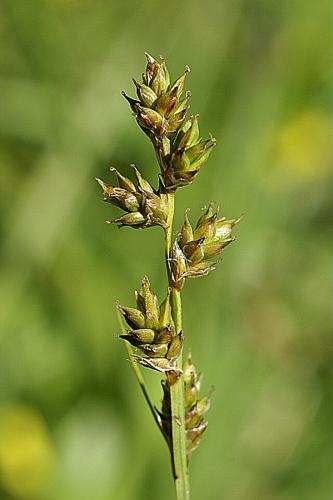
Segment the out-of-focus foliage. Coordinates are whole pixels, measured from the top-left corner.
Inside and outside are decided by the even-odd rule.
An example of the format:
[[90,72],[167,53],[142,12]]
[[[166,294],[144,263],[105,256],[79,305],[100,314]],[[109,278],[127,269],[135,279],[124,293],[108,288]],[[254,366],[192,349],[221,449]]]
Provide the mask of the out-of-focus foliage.
[[[161,228],[139,231],[109,227],[103,221],[117,215],[117,210],[101,202],[94,176],[106,178],[108,165],[114,165],[130,176],[129,164],[135,161],[146,178],[156,186],[157,167],[147,140],[138,129],[119,91],[131,92],[131,76],[139,77],[144,65],[143,51],[164,55],[175,78],[189,64],[188,88],[192,89],[192,113],[199,112],[202,134],[213,132],[219,143],[192,186],[177,191],[178,223],[182,222],[184,209],[189,207],[194,221],[211,199],[220,204],[226,217],[246,214],[238,229],[238,242],[225,252],[224,263],[206,279],[187,283],[184,290],[184,324],[197,368],[205,372],[205,384],[215,386],[208,430],[191,464],[193,499],[213,500],[327,500],[330,493],[331,423],[330,384],[329,259],[330,67],[330,3],[281,0],[130,2],[95,0],[2,0],[0,7],[0,60],[1,76],[0,143],[1,267],[0,290],[0,497],[4,500],[136,500],[154,498],[169,500],[174,495],[168,453],[139,392],[118,335],[114,299],[130,305],[134,288],[146,272],[162,300],[165,289]],[[157,405],[162,397],[158,374],[146,375]]]

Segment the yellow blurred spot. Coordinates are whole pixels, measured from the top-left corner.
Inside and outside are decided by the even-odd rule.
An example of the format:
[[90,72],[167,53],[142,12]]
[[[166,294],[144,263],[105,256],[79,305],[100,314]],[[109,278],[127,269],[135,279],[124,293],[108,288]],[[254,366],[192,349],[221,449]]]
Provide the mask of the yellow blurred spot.
[[317,110],[309,110],[297,116],[287,123],[282,129],[278,137],[278,154],[280,166],[304,178],[315,177],[324,177],[330,171],[331,153],[331,142],[332,124],[328,114]]
[[0,411],[0,474],[2,486],[10,493],[20,498],[34,498],[42,492],[50,475],[54,462],[54,456],[51,442],[44,422],[41,416],[34,410],[25,406],[17,405],[4,408]]

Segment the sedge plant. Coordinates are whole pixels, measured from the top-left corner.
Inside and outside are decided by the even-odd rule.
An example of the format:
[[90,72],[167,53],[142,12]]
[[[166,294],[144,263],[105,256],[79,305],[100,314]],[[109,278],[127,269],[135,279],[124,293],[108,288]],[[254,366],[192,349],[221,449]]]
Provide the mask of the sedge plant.
[[[157,60],[147,53],[147,65],[141,82],[133,79],[137,95],[134,99],[122,92],[129,104],[139,126],[148,137],[153,145],[159,169],[158,186],[154,188],[149,181],[143,178],[136,166],[132,165],[135,180],[126,177],[114,168],[110,168],[117,180],[116,186],[97,179],[102,189],[105,201],[120,208],[123,212],[117,219],[108,222],[122,227],[126,226],[138,229],[160,226],[164,234],[165,256],[168,284],[164,299],[160,304],[147,276],[143,278],[139,290],[135,292],[136,306],[128,307],[117,303],[122,332],[119,337],[126,342],[129,359],[154,419],[167,443],[170,453],[177,500],[190,500],[189,473],[189,460],[207,427],[205,416],[210,406],[210,395],[199,397],[202,376],[195,369],[190,350],[184,361],[182,354],[186,334],[183,330],[181,292],[188,278],[204,277],[215,268],[225,247],[236,239],[231,232],[240,219],[229,219],[219,216],[218,209],[213,203],[209,204],[195,225],[191,224],[186,211],[183,224],[174,239],[173,223],[175,210],[175,194],[178,188],[189,185],[196,179],[217,141],[212,137],[203,140],[199,135],[198,114],[186,119],[191,92],[184,93],[184,84],[189,70],[187,66],[182,76],[172,84],[164,59]],[[157,409],[151,402],[145,385],[141,366],[162,373],[163,396],[161,408]]]

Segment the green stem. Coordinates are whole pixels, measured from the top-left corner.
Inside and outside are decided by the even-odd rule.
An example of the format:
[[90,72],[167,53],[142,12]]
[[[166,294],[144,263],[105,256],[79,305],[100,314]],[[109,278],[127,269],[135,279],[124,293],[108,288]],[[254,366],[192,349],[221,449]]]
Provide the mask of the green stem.
[[[185,418],[184,395],[184,388],[183,375],[177,381],[170,386],[171,408],[172,440],[172,458],[173,470],[177,496],[177,500],[190,500],[189,478],[188,471],[186,453]],[[169,204],[168,227],[165,232],[165,245],[166,261],[170,287],[171,285],[171,300],[172,314],[177,334],[182,330],[182,311],[180,291],[172,287],[169,264],[169,260],[171,252],[172,238],[172,232],[174,213],[174,193],[168,193],[168,200]],[[177,367],[182,368],[182,354],[180,354],[177,360]]]

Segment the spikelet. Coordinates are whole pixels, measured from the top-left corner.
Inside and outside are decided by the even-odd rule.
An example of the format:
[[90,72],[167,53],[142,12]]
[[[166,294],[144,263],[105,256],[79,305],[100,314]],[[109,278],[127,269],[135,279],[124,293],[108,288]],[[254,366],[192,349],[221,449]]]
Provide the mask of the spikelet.
[[168,208],[166,197],[160,186],[158,191],[154,190],[147,180],[142,177],[138,169],[132,164],[137,180],[136,185],[128,178],[124,176],[116,169],[112,167],[111,170],[117,176],[118,182],[118,186],[111,185],[106,183],[100,179],[96,179],[102,188],[104,196],[104,201],[108,202],[124,210],[126,213],[117,219],[107,222],[116,224],[120,226],[130,226],[136,228],[146,228],[152,226],[159,225],[165,228],[167,224]]
[[186,114],[189,107],[190,92],[186,92],[183,98],[185,79],[190,70],[187,65],[184,73],[171,85],[169,74],[164,60],[161,56],[160,61],[155,60],[150,54],[146,53],[147,61],[146,71],[142,76],[142,82],[133,79],[137,95],[137,99],[132,98],[123,93],[133,112],[141,129],[147,134],[153,143],[159,161],[163,183],[166,189],[171,191],[177,188],[191,183],[194,179],[202,166],[206,161],[216,141],[213,137],[205,140],[199,138],[198,115],[192,116],[189,120],[185,121]]
[[145,357],[135,356],[134,360],[144,366],[163,372],[170,372],[181,373],[181,370],[175,368],[175,362],[182,350],[184,340],[184,336],[182,332],[176,333],[171,314],[170,299],[170,290],[168,290],[165,300],[159,306],[156,294],[152,290],[148,277],[145,276],[142,280],[140,290],[136,292],[136,308],[125,307],[117,303],[117,308],[123,316],[128,326],[127,333],[119,336],[128,342],[133,346],[141,350]]
[[204,276],[214,269],[217,263],[221,260],[220,256],[224,248],[235,240],[235,236],[232,235],[232,229],[242,218],[232,219],[228,220],[224,217],[218,219],[218,210],[213,211],[213,206],[211,203],[204,213],[199,219],[194,230],[190,223],[186,211],[184,222],[177,239],[174,243],[169,264],[174,288],[181,289],[184,285],[185,277],[194,278]]
[[[197,447],[207,427],[207,422],[205,419],[205,415],[210,406],[210,398],[212,390],[204,398],[199,398],[199,393],[202,379],[202,375],[197,373],[196,369],[192,361],[191,353],[189,352],[188,356],[183,366],[184,395],[185,417],[186,446],[187,460],[189,461],[191,454]],[[161,421],[162,428],[167,441],[170,447],[172,443],[171,408],[170,391],[170,385],[168,380],[162,381],[163,394],[162,407],[159,413]]]

